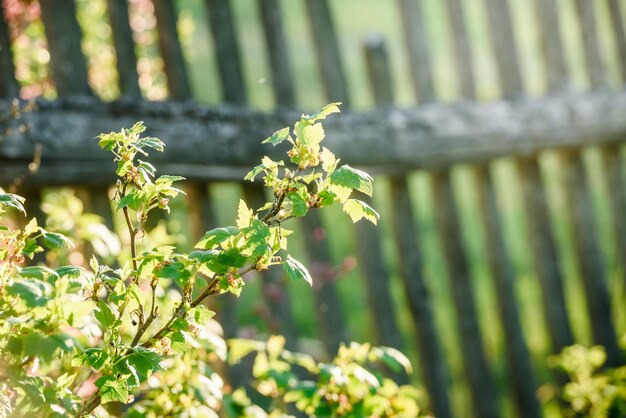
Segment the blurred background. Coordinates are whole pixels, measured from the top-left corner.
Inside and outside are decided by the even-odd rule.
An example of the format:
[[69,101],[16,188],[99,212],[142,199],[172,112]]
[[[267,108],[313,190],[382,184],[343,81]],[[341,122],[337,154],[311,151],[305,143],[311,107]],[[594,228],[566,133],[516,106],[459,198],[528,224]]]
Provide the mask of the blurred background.
[[[586,300],[588,293],[580,262],[581,236],[571,198],[571,160],[584,177],[591,217],[581,222],[593,225],[592,262],[601,266],[600,282],[608,298],[599,310],[608,310],[617,339],[626,333],[626,289],[623,240],[624,216],[623,143],[575,148],[573,161],[569,150],[550,149],[523,158],[503,157],[490,161],[486,170],[463,162],[433,172],[419,169],[404,173],[399,186],[397,176],[377,176],[373,204],[382,216],[377,230],[355,228],[340,210],[323,211],[319,222],[289,225],[297,231],[293,252],[309,267],[317,283],[313,291],[305,284],[285,285],[281,277],[251,278],[240,299],[229,298],[222,306],[227,335],[263,337],[271,333],[285,333],[294,347],[322,354],[339,339],[391,343],[408,355],[417,370],[410,380],[424,387],[424,366],[420,361],[420,321],[424,321],[423,311],[410,309],[412,296],[405,283],[418,280],[428,291],[414,300],[428,303],[441,356],[453,416],[471,416],[473,383],[462,356],[465,350],[482,349],[503,416],[515,416],[522,408],[516,398],[520,391],[507,363],[507,324],[503,319],[498,274],[503,274],[517,303],[522,347],[527,346],[536,382],[536,394],[546,416],[562,416],[554,397],[558,384],[547,361],[556,339],[545,318],[551,299],[542,295],[540,264],[556,265],[574,343],[597,344]],[[208,106],[240,105],[267,112],[286,107],[311,112],[332,101],[345,101],[343,112],[368,112],[380,105],[414,107],[425,102],[489,102],[554,96],[582,97],[590,91],[620,92],[624,82],[623,7],[621,1],[433,0],[274,0],[184,0],[172,1],[130,0],[126,2],[134,46],[139,91],[145,100],[159,101],[173,98],[160,40],[167,25],[158,26],[156,3],[172,21],[181,47],[189,93],[175,99],[192,100]],[[21,99],[43,97],[53,100],[62,95],[55,84],[40,5],[37,1],[3,0],[3,10],[10,34],[16,78]],[[109,7],[117,1],[75,0],[75,14],[82,32],[81,47],[86,59],[89,87],[102,101],[115,101],[121,96]],[[239,50],[244,97],[229,101],[220,64],[222,59],[209,10],[218,10],[228,3]],[[204,227],[233,224],[239,197],[252,194],[236,183],[211,181],[205,189],[211,220],[201,222]],[[170,217],[158,221],[148,239],[161,244],[168,233],[187,249],[201,233],[189,212],[194,210],[194,194],[190,204],[179,201]],[[454,308],[462,303],[453,297],[467,287],[473,292],[459,297],[475,301],[479,343],[466,348],[465,317]],[[374,280],[389,294],[388,333],[379,330],[372,305],[376,303]],[[392,226],[403,213],[397,201],[406,195],[411,223],[405,226],[418,242],[409,249]],[[392,94],[377,96],[372,86],[372,64],[386,61]],[[275,68],[271,64],[266,31],[280,26],[286,52]],[[553,253],[546,253],[533,238],[534,217],[547,216],[547,239],[554,243]],[[281,101],[273,83],[281,67],[290,69],[293,97]],[[344,79],[343,90],[334,90],[324,74],[324,61],[330,59]],[[74,192],[45,189],[43,200],[78,195],[85,203],[90,190],[78,189]],[[531,193],[523,191],[525,184],[544,193],[545,213],[533,212]],[[490,264],[496,247],[510,264],[506,273],[494,271]],[[494,221],[502,245],[491,243],[485,219]],[[262,10],[279,10],[279,21],[267,19]],[[483,206],[486,200],[495,206],[496,218]],[[404,265],[421,270],[403,274]],[[408,263],[414,251],[421,262]],[[112,219],[111,227],[121,226],[120,220]],[[550,66],[561,59],[562,69]],[[309,242],[322,242],[322,251]],[[224,56],[237,53],[232,47]]]

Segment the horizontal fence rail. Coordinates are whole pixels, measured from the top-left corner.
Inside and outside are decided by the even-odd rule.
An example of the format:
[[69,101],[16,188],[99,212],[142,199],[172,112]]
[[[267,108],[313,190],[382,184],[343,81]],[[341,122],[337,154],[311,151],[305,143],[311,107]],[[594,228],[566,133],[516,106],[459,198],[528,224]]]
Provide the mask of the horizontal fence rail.
[[[345,162],[387,173],[401,172],[413,169],[435,169],[458,163],[477,163],[504,156],[526,155],[553,148],[585,146],[622,140],[626,135],[626,93],[617,91],[557,95],[546,97],[487,103],[431,104],[409,109],[391,108],[371,112],[348,113],[330,118],[325,124],[327,143]],[[5,132],[11,123],[20,123],[28,128],[4,136],[0,144],[0,184],[6,184],[24,173],[24,169],[34,156],[36,147],[41,149],[41,166],[38,173],[28,177],[24,185],[97,184],[112,182],[111,164],[94,139],[100,133],[129,126],[142,119],[149,128],[148,133],[165,141],[168,150],[162,155],[153,155],[154,160],[163,171],[184,176],[192,180],[237,180],[264,155],[279,157],[281,150],[260,144],[262,139],[296,119],[298,114],[294,112],[265,113],[234,107],[212,109],[193,104],[140,102],[131,106],[113,103],[107,104],[86,99],[82,101],[40,102],[36,111],[23,113],[20,120],[6,123]],[[11,105],[6,102],[3,107],[7,113]]]

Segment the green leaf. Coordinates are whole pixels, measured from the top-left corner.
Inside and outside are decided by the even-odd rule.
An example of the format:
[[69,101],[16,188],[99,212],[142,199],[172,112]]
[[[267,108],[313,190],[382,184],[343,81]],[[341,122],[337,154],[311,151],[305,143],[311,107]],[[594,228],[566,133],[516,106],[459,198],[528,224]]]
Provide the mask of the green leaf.
[[173,332],[170,336],[172,350],[177,353],[181,354],[185,352],[188,347],[184,332],[176,331],[178,332]]
[[270,143],[274,146],[275,146],[285,141],[290,139],[289,133],[289,129],[290,128],[286,127],[284,128],[279,130],[263,141],[262,140],[262,144]]
[[126,382],[117,381],[113,376],[104,376],[96,380],[95,384],[99,389],[99,393],[102,404],[113,402],[127,403],[129,396],[129,389]]
[[403,353],[396,349],[392,347],[378,347],[382,353],[381,360],[397,373],[402,369],[408,374],[412,373],[412,366],[410,361]]
[[44,251],[42,247],[37,244],[36,240],[32,238],[28,238],[25,243],[24,247],[22,251],[24,255],[32,259],[35,254]]
[[166,366],[161,355],[149,349],[141,347],[136,347],[134,352],[127,356],[127,360],[130,365],[133,366],[141,383],[144,381],[155,371],[166,368]]
[[241,229],[245,228],[249,226],[251,221],[254,217],[254,211],[248,208],[247,204],[241,198],[238,205],[238,218],[236,224]]
[[356,199],[349,199],[344,203],[343,208],[344,212],[348,214],[351,218],[354,223],[355,223],[361,219],[364,218],[376,225],[379,218],[379,214],[372,208],[364,202]]
[[19,269],[18,276],[26,278],[34,278],[40,280],[45,280],[48,276],[52,276],[58,278],[59,276],[57,272],[45,266],[29,266],[24,268]]
[[27,214],[23,205],[26,200],[22,197],[14,194],[8,193],[2,193],[0,196],[0,205],[2,205],[13,208],[21,212],[25,215]]
[[46,231],[42,231],[43,237],[43,242],[45,246],[49,249],[69,248],[73,248],[74,244],[66,237],[59,233],[50,232]]
[[98,370],[105,364],[109,357],[109,356],[105,350],[101,348],[87,348],[84,352],[80,353],[73,358],[71,363],[72,367],[76,367],[80,366],[84,364],[88,364],[95,369]]
[[202,305],[198,305],[198,306],[190,310],[190,314],[194,319],[197,324],[201,325],[205,325],[211,318],[215,316],[215,312],[208,309]]
[[321,190],[318,194],[319,197],[321,202],[321,206],[324,207],[331,206],[335,201],[336,197],[337,197],[335,193],[328,191]]
[[210,249],[226,240],[231,237],[239,233],[239,229],[234,226],[229,226],[227,227],[216,228],[206,232],[200,241],[196,244],[195,248],[199,248]]
[[256,166],[249,172],[248,172],[244,178],[244,180],[253,181],[256,177],[259,174],[265,170],[265,165],[261,164]]
[[243,256],[237,248],[234,248],[229,250],[225,251],[219,253],[216,258],[216,262],[224,266],[239,268],[244,266],[248,257]]
[[109,328],[115,324],[117,320],[115,316],[107,304],[103,301],[99,300],[94,314],[96,318],[102,325],[105,329]]
[[76,278],[80,277],[83,271],[82,267],[69,265],[68,266],[64,266],[56,268],[55,270],[59,277],[64,277],[66,276],[72,278]]
[[327,105],[323,107],[321,111],[316,114],[312,115],[302,115],[302,119],[307,121],[313,123],[318,120],[323,120],[329,115],[333,113],[340,113],[339,105],[342,103],[338,102],[327,104]]
[[285,271],[287,275],[292,281],[297,282],[301,280],[304,280],[312,286],[312,279],[308,271],[303,264],[291,257],[291,255],[288,255],[287,260],[282,263]]
[[[287,194],[287,198],[292,206],[291,215],[299,217],[306,215],[308,211],[307,203],[302,193],[298,190],[299,191],[292,192]],[[304,189],[304,194],[306,194],[306,189]]]
[[45,306],[50,299],[46,295],[46,284],[37,280],[20,280],[15,282],[6,288],[8,294],[12,296],[18,297],[24,301],[29,307],[38,307]]
[[163,152],[165,146],[163,142],[157,138],[153,137],[143,137],[145,138],[141,138],[137,141],[136,146],[140,148],[146,147],[154,149],[159,152]]
[[133,210],[137,211],[141,207],[143,200],[142,193],[139,191],[134,191],[129,193],[125,196],[120,199],[115,206],[116,209],[120,210],[126,207],[128,207]]
[[329,178],[330,182],[337,185],[358,190],[367,195],[372,197],[373,189],[373,178],[368,174],[361,170],[353,168],[346,164],[333,171]]
[[184,288],[191,276],[191,272],[186,268],[185,264],[178,262],[172,262],[165,266],[156,273],[156,277],[160,278],[171,279],[175,280],[178,285]]

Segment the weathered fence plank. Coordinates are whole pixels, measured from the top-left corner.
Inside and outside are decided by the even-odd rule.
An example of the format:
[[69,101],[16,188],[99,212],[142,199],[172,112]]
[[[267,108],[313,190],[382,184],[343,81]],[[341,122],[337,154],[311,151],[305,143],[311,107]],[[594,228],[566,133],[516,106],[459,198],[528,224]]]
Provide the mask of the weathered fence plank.
[[[390,191],[393,204],[392,227],[398,250],[403,256],[399,269],[410,311],[415,323],[417,342],[420,354],[419,359],[424,381],[429,395],[431,409],[438,418],[451,418],[452,414],[448,393],[448,367],[443,357],[432,311],[431,302],[423,275],[422,256],[417,237],[417,229],[413,217],[414,211],[411,203],[409,187],[405,176],[395,176],[390,179]],[[384,39],[379,35],[372,35],[366,39],[364,47],[369,78],[376,104],[380,107],[392,106],[394,100],[393,96],[392,79]]]
[[488,166],[482,165],[476,167],[476,179],[481,207],[482,222],[485,228],[487,245],[487,258],[495,288],[500,320],[503,326],[507,365],[509,377],[513,391],[517,410],[519,418],[538,418],[542,417],[541,407],[535,393],[537,389],[531,363],[531,359],[523,333],[519,317],[520,312],[515,292],[515,273],[505,243],[501,224],[502,224],[493,182]]
[[611,24],[615,40],[620,64],[620,74],[622,83],[626,83],[626,31],[625,31],[621,5],[619,0],[607,0],[608,1],[610,20],[611,18]]
[[9,98],[17,96],[19,92],[19,86],[15,78],[15,74],[13,60],[13,56],[11,48],[11,42],[8,24],[4,15],[4,9],[0,6],[0,98]]
[[289,53],[284,31],[283,20],[280,5],[278,0],[258,0],[261,15],[272,76],[272,83],[274,87],[275,102],[278,107],[292,107],[296,104],[294,84],[289,59]]
[[559,9],[556,0],[534,0],[536,16],[539,24],[540,46],[544,63],[544,67],[547,77],[547,84],[550,91],[558,91],[566,89],[569,84],[569,80],[568,69],[566,65],[563,50],[563,43],[561,38]]
[[223,98],[225,102],[236,104],[245,104],[247,101],[247,94],[245,90],[245,85],[241,60],[240,48],[235,28],[230,0],[205,0],[206,7],[208,12],[210,26],[216,52],[218,58],[217,63],[222,87]]
[[429,40],[426,32],[422,15],[422,0],[398,0],[408,57],[409,57],[410,73],[416,98],[421,103],[428,103],[436,101],[431,67],[429,47]]
[[462,99],[474,100],[476,97],[476,81],[474,67],[474,63],[472,59],[472,51],[466,24],[463,3],[459,0],[447,0],[447,7],[448,17],[452,31],[452,43],[455,61],[455,66],[457,70],[456,74],[460,84],[460,95]]
[[556,246],[544,187],[537,158],[532,156],[517,161],[520,175],[527,221],[529,244],[533,252],[535,268],[542,291],[542,304],[549,334],[553,353],[558,353],[565,347],[574,343],[566,308],[563,286],[562,274],[559,266]]
[[[598,92],[584,94],[558,95],[542,98],[529,98],[513,102],[434,104],[411,109],[392,109],[385,115],[369,112],[345,114],[329,118],[325,125],[328,145],[349,164],[367,167],[374,171],[402,173],[412,169],[444,167],[459,162],[479,162],[502,156],[526,155],[539,150],[580,145],[589,145],[622,140],[626,131],[626,119],[622,116],[626,105],[626,92]],[[288,112],[264,113],[245,110],[211,110],[198,106],[161,103],[138,103],[128,106],[62,102],[39,102],[40,110],[23,114],[23,120],[30,125],[28,131],[8,136],[0,145],[0,184],[6,184],[22,173],[34,154],[35,144],[41,143],[43,162],[38,174],[29,177],[25,182],[33,185],[108,183],[112,181],[111,164],[92,138],[100,133],[131,125],[137,120],[144,120],[151,134],[163,139],[168,145],[166,153],[152,156],[161,169],[193,179],[240,179],[249,167],[257,163],[259,155],[280,156],[284,151],[279,147],[274,148],[261,145],[259,141],[281,127],[290,125],[300,115]],[[394,141],[380,140],[391,134]]]
[[122,96],[137,98],[141,97],[138,78],[137,65],[137,59],[135,51],[135,44],[129,19],[128,2],[125,0],[107,0],[108,8],[108,14],[111,25],[114,45],[116,53],[116,66],[118,71],[120,92]]
[[312,31],[318,62],[327,100],[333,102],[339,102],[343,103],[345,109],[350,107],[350,99],[347,80],[345,74],[343,63],[343,57],[340,52],[335,26],[327,0],[306,0],[305,2]]
[[81,49],[82,33],[76,17],[76,9],[74,0],[68,0],[60,2],[52,0],[40,0],[41,16],[44,24],[50,57],[53,78],[59,96],[72,95],[81,95],[90,94],[91,90],[88,83],[86,61]]
[[501,96],[508,99],[517,98],[524,94],[524,84],[522,76],[517,45],[514,35],[510,9],[509,0],[485,0],[485,6],[487,10],[490,32],[490,37],[496,61],[501,88],[502,92]]
[[598,240],[591,199],[583,165],[581,153],[576,150],[562,153],[567,179],[566,189],[567,193],[571,227],[573,232],[576,263],[583,280],[588,311],[594,343],[604,346],[607,355],[606,366],[613,367],[620,365],[621,354],[618,345],[611,310],[611,301],[606,281],[603,258]]
[[157,22],[159,48],[164,62],[164,68],[166,76],[170,98],[174,100],[187,100],[191,98],[191,95],[185,62],[177,30],[177,19],[178,15],[173,0],[153,0],[155,15]]
[[601,50],[597,33],[596,15],[594,10],[595,2],[584,0],[574,0],[575,7],[580,27],[580,31],[587,73],[592,88],[599,88],[607,86],[606,71],[602,56],[600,54]]
[[447,267],[450,285],[456,316],[461,355],[464,371],[469,383],[469,389],[475,416],[482,418],[499,417],[498,400],[492,376],[485,355],[483,343],[475,305],[475,299],[469,266],[463,242],[457,205],[452,186],[450,170],[446,169],[432,174],[435,196],[437,221],[443,252]]

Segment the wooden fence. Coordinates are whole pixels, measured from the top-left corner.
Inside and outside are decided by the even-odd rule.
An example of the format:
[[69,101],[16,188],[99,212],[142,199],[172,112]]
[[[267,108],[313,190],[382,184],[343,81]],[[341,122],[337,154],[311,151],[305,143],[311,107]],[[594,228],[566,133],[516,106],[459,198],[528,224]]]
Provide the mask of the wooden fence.
[[[535,0],[536,23],[548,89],[543,97],[528,97],[508,0],[484,0],[502,101],[476,102],[476,63],[463,0],[445,1],[460,95],[455,103],[439,103],[433,82],[430,47],[420,0],[388,2],[401,13],[412,86],[419,105],[411,108],[397,108],[385,39],[372,35],[362,45],[371,88],[377,107],[374,111],[350,112],[351,96],[328,0],[304,0],[327,102],[342,101],[347,112],[326,122],[328,145],[346,162],[367,169],[388,183],[392,215],[380,222],[389,224],[401,259],[397,269],[414,326],[412,334],[420,354],[415,360],[436,417],[471,416],[486,418],[504,416],[503,397],[520,418],[542,417],[544,413],[537,396],[538,386],[559,376],[537,378],[521,321],[516,284],[519,275],[507,248],[499,202],[494,184],[493,161],[504,156],[514,160],[523,197],[528,240],[541,293],[544,320],[553,353],[575,342],[566,301],[565,280],[542,168],[543,151],[559,151],[576,265],[582,280],[593,343],[606,347],[608,365],[623,364],[613,317],[624,309],[614,309],[591,195],[593,191],[582,156],[591,145],[602,152],[602,180],[608,190],[613,236],[619,259],[626,260],[626,196],[621,150],[626,134],[626,91],[610,86],[599,45],[595,2],[573,0],[590,89],[574,91],[562,44],[559,8],[555,0]],[[38,193],[44,187],[67,185],[88,187],[93,207],[112,223],[106,192],[113,179],[111,165],[92,139],[96,136],[143,119],[152,134],[166,141],[167,153],[154,157],[161,172],[186,176],[192,200],[189,216],[199,233],[215,225],[207,184],[217,181],[237,181],[261,155],[275,151],[260,146],[259,139],[290,123],[298,116],[293,74],[288,64],[291,52],[278,0],[258,0],[276,107],[274,112],[261,112],[248,107],[238,35],[231,3],[227,0],[205,0],[225,106],[210,108],[194,103],[176,25],[176,12],[173,1],[153,0],[170,101],[144,102],[139,89],[136,55],[126,0],[107,0],[119,75],[120,100],[104,103],[91,92],[74,1],[39,0],[50,54],[50,64],[58,97],[55,101],[38,100],[34,111],[16,115],[13,99],[20,93],[14,74],[7,21],[0,18],[0,96],[3,130],[13,132],[0,138],[0,185],[18,185],[18,191],[29,196],[33,213],[37,213]],[[433,306],[442,302],[431,298],[409,176],[415,172],[429,172],[436,209],[436,222],[455,312],[462,369],[474,412],[453,407],[450,400],[450,366],[442,346]],[[487,355],[476,303],[475,289],[452,172],[460,163],[474,172],[471,183],[478,196],[485,243],[484,253],[492,278],[506,361],[504,384],[496,383],[493,360]],[[355,227],[358,258],[377,344],[404,348],[390,288],[389,260],[384,260],[382,230],[360,222]],[[318,273],[314,290],[316,311],[319,335],[328,351],[333,351],[348,335],[341,301],[335,283]],[[273,331],[284,333],[293,346],[299,333],[285,292],[280,303],[275,303],[275,292],[266,291]],[[311,238],[323,222],[315,212],[301,224],[307,257],[319,265],[332,265],[332,256],[326,242]],[[626,39],[620,0],[605,0],[620,69],[622,82],[626,82]],[[263,190],[256,184],[242,185],[244,195],[253,203],[263,200]],[[265,289],[283,285],[280,273],[270,271],[262,277]],[[227,337],[235,332],[234,320],[227,310],[223,313]],[[27,173],[34,154],[42,155],[37,173]],[[625,301],[626,281],[616,286],[623,294],[613,300]]]

